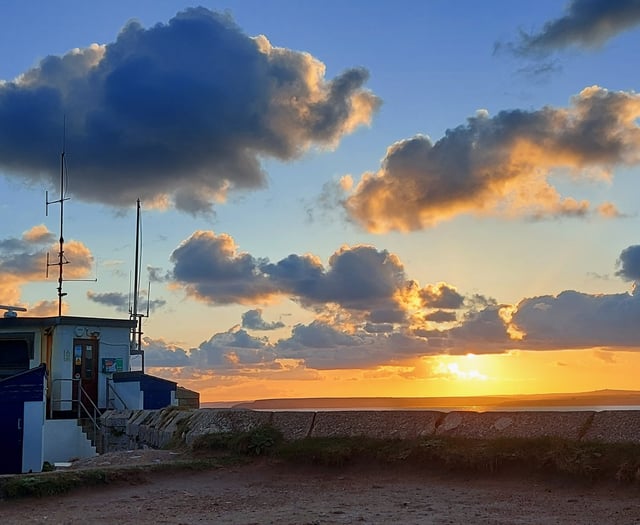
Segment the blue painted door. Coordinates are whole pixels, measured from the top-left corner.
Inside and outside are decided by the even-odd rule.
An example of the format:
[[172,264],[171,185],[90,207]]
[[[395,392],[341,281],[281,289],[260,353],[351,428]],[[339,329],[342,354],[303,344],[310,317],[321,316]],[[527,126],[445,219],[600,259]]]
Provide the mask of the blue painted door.
[[23,427],[24,401],[12,399],[0,404],[0,474],[22,473],[23,444]]

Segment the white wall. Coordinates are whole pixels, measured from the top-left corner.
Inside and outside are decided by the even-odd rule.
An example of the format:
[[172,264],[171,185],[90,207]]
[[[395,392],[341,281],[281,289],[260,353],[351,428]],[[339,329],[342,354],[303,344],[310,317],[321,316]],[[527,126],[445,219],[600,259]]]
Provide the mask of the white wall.
[[44,444],[43,433],[45,418],[45,403],[41,401],[24,402],[23,433],[23,445],[22,468],[22,473],[35,472],[41,472],[44,459]]
[[68,380],[72,379],[73,367],[73,327],[57,326],[54,334],[53,345],[53,350],[50,374],[52,399],[56,400],[53,406],[53,410],[71,410],[73,407],[71,401],[57,402],[62,399],[69,400],[73,399],[73,382]]
[[[53,394],[55,399],[72,399],[73,383],[67,380],[73,378],[73,338],[90,338],[92,334],[96,335],[98,342],[98,399],[98,407],[107,408],[107,378],[111,378],[111,373],[102,373],[102,358],[122,359],[123,365],[123,371],[129,371],[130,353],[129,339],[130,333],[128,328],[108,327],[102,327],[98,324],[90,326],[61,325],[56,327],[56,332],[54,336],[54,351],[51,366],[51,374]],[[54,410],[68,410],[72,408],[71,403],[63,403],[54,405]]]
[[83,432],[75,419],[61,419],[57,420],[46,420],[44,424],[44,460],[52,464],[58,462],[68,462],[73,459],[80,458],[92,457],[97,455],[96,448],[92,446],[90,441]]
[[121,382],[115,383],[111,382],[111,385],[126,405],[127,406],[122,406],[122,404],[117,397],[112,398],[114,402],[114,408],[121,410],[125,409],[134,410],[142,409],[144,406],[144,394],[141,390],[140,383],[139,381],[129,381],[125,382]]
[[122,359],[123,363],[123,371],[129,371],[130,355],[130,345],[129,341],[130,333],[128,329],[116,328],[107,328],[97,327],[100,331],[99,341],[98,386],[98,406],[101,408],[107,408],[107,378],[111,378],[112,373],[102,373],[102,358],[109,358]]

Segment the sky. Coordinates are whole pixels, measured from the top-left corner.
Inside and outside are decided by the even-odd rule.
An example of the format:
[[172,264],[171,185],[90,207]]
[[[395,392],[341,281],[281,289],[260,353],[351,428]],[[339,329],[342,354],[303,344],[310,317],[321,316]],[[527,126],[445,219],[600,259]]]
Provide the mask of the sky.
[[24,315],[57,315],[58,266],[46,266],[58,260],[61,197],[64,201],[63,315],[127,318],[132,305],[137,199],[141,200],[142,267],[139,304],[150,314],[143,319],[145,370],[200,392],[202,402],[294,397],[429,396],[519,394],[638,388],[640,362],[640,235],[638,225],[640,179],[640,70],[636,67],[640,33],[640,0],[589,0],[518,2],[507,0],[301,2],[141,0],[118,2],[24,0],[0,5],[0,303],[28,308]]

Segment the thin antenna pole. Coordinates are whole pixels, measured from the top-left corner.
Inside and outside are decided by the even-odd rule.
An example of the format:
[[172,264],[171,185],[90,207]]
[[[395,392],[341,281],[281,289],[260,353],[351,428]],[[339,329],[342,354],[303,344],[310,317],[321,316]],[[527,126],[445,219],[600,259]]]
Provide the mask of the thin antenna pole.
[[60,227],[59,250],[58,257],[59,275],[57,292],[58,290],[58,316],[61,316],[62,312],[62,297],[67,294],[63,294],[63,277],[64,255],[63,219],[64,199],[64,163],[65,149],[64,138],[63,141],[63,147],[61,155],[60,191]]
[[140,257],[140,218],[141,210],[140,199],[137,199],[136,235],[135,243],[134,286],[133,308],[132,317],[136,321],[136,326],[132,334],[131,344],[132,352],[141,356],[141,370],[144,374],[144,353],[142,349],[142,319],[144,315],[138,313],[139,285]]
[[68,263],[64,256],[64,237],[63,233],[64,221],[64,201],[68,200],[65,196],[65,154],[66,132],[66,115],[63,122],[63,136],[62,149],[60,159],[60,196],[59,200],[53,201],[48,201],[48,192],[46,195],[46,210],[48,216],[48,204],[60,203],[60,228],[59,247],[57,263],[49,263],[48,254],[47,255],[47,275],[49,266],[58,266],[58,285],[57,289],[58,301],[58,316],[62,316],[62,298],[67,295],[63,290],[63,266]]
[[135,250],[135,258],[134,281],[133,313],[137,319],[138,310],[137,306],[138,304],[139,282],[139,244],[140,222],[140,199],[137,199],[137,212],[136,227]]

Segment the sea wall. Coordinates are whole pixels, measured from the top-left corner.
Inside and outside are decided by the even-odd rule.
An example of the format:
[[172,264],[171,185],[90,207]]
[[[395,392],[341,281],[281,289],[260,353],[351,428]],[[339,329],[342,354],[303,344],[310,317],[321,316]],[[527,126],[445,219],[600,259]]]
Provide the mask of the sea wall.
[[188,410],[169,408],[161,410],[136,410],[108,411],[102,417],[102,437],[98,444],[100,453],[146,447],[161,448],[178,442],[193,443],[196,438],[204,434],[247,431],[265,424],[278,428],[288,441],[309,437],[363,436],[379,438],[392,438],[409,439],[427,436],[455,436],[473,438],[530,437],[552,436],[574,440],[640,443],[640,411],[573,411],[559,412],[547,411],[525,412],[468,412],[464,411],[444,412],[420,410],[302,412],[298,411],[262,411],[227,409],[200,409]]

